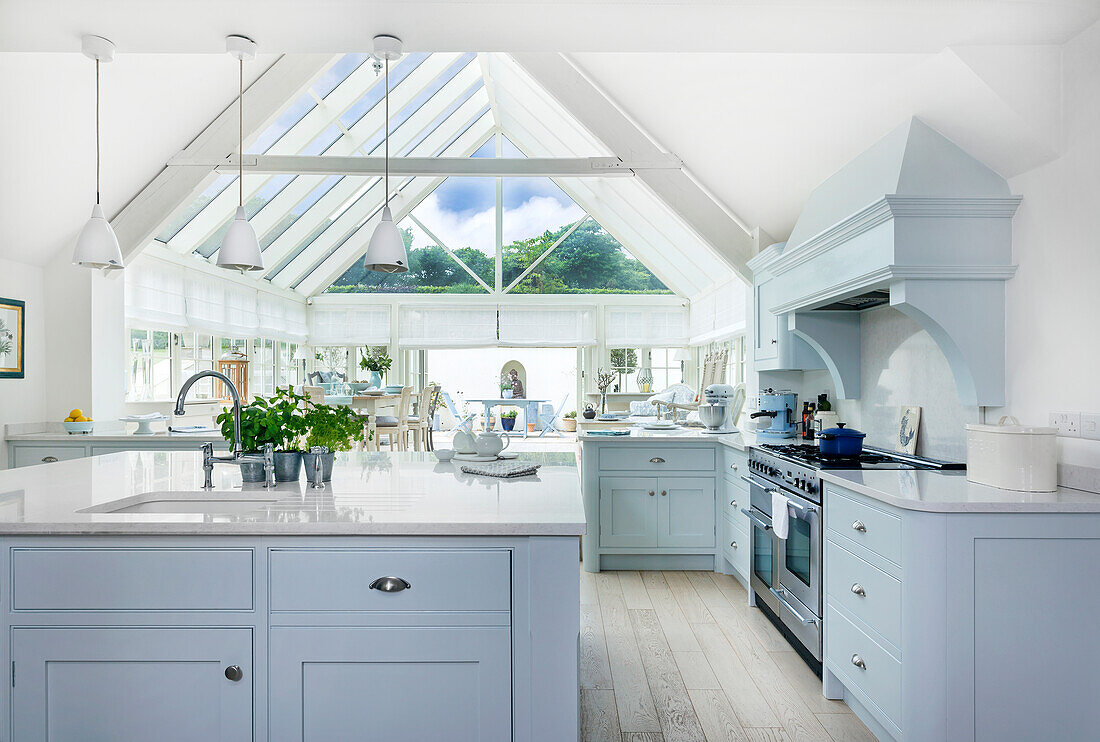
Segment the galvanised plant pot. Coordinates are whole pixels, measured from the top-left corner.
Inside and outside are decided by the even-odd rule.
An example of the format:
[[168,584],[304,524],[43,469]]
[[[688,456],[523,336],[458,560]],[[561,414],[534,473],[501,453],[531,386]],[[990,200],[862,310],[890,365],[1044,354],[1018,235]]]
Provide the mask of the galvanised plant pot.
[[302,467],[302,452],[292,451],[290,452],[275,452],[274,456],[275,472],[275,478],[276,482],[295,482],[299,480]]
[[317,457],[320,457],[323,481],[328,482],[332,480],[335,452],[313,453],[307,452],[302,454],[302,459],[307,481],[312,481],[313,473],[315,469]]
[[264,466],[262,462],[253,462],[243,462],[239,464],[242,476],[243,483],[262,483],[265,481]]

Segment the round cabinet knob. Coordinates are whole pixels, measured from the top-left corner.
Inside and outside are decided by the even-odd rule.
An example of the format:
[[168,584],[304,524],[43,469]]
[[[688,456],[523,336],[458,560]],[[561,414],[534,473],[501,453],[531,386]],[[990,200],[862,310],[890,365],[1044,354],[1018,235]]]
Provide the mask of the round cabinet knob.
[[661,492],[661,496],[667,496],[667,492],[666,490],[662,490]]
[[411,584],[402,578],[390,576],[386,576],[378,578],[369,584],[369,589],[385,592],[399,592],[411,588]]
[[867,529],[864,523],[859,520],[857,520],[852,523],[852,528],[857,531],[862,533],[866,533]]
[[237,665],[230,665],[225,668],[224,674],[227,679],[234,682],[240,681],[243,677],[243,671],[241,667]]
[[865,589],[858,583],[854,583],[851,588],[851,592],[856,595],[861,597],[865,597],[866,595]]
[[737,507],[737,501],[735,500],[731,500],[730,503],[731,507]]
[[731,463],[730,468],[735,471],[739,469],[738,468],[737,464],[732,464]]
[[853,654],[851,659],[851,663],[855,666],[861,669],[866,670],[866,665],[864,661],[861,656],[857,654]]
[[738,545],[736,541],[731,542],[731,547],[735,549],[738,548]]
[[652,497],[655,496],[655,491],[649,491],[648,495]]

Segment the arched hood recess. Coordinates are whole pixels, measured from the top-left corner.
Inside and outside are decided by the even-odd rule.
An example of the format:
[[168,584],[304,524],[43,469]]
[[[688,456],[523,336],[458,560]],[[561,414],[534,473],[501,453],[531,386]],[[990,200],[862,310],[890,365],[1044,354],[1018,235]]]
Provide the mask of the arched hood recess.
[[[814,189],[783,251],[766,251],[749,261],[764,308],[777,315],[788,315],[789,330],[809,343],[824,358],[842,397],[859,397],[859,310],[888,303],[917,321],[943,349],[954,374],[961,404],[1000,407],[1005,397],[1005,284],[1016,272],[1011,260],[1012,219],[1021,198],[1010,193],[1006,180],[917,118],[911,118]],[[814,316],[829,311],[829,322]]]

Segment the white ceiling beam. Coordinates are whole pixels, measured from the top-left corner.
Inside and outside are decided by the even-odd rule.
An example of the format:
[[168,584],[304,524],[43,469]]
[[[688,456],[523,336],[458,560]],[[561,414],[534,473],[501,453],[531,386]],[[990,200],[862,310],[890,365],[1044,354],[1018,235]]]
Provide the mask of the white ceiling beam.
[[[376,84],[374,73],[369,63],[364,63],[323,100],[331,102],[314,108],[276,143],[271,156],[293,156],[308,145]],[[238,204],[238,188],[230,188],[218,195],[193,219],[174,236],[169,245],[180,252],[190,252],[203,243],[232,217]],[[393,109],[398,112],[426,88],[458,56],[445,54],[428,58],[399,83],[395,85],[390,97]],[[351,127],[352,136],[341,135],[326,151],[332,155],[349,156],[372,136],[380,132],[385,122],[383,106],[375,104]],[[210,153],[198,158],[207,169],[214,170],[220,165],[233,164],[220,172],[235,174],[238,158],[231,150],[220,153]],[[260,171],[245,175],[245,204],[269,181],[268,173]],[[171,167],[179,156],[187,161],[192,154],[184,152],[168,161]],[[284,106],[292,105],[296,97],[284,101]],[[210,257],[216,260],[216,250]]]
[[[646,134],[564,55],[545,53],[516,53],[511,56],[528,74],[621,159],[649,158],[665,154]],[[684,170],[662,171],[639,171],[637,176],[725,259],[730,266],[743,278],[751,281],[751,272],[746,263],[753,256],[751,234],[726,208],[704,189]]]
[[[297,291],[308,296],[322,292],[348,269],[353,262],[362,258],[366,245],[367,238],[376,223],[377,218],[357,224],[351,237],[325,257],[313,264],[300,280],[293,283]],[[472,126],[465,130],[448,148],[447,154],[470,156],[491,137],[495,128],[490,114],[486,113]],[[399,195],[394,220],[397,224],[444,180],[439,178],[415,178]],[[354,206],[356,222],[364,219],[380,206],[381,198],[373,199],[363,199]]]
[[[268,246],[263,252],[265,264],[273,268],[296,249],[298,245],[320,225],[334,214],[366,184],[364,178],[345,178],[338,183],[288,229]],[[455,110],[436,129],[420,140],[413,150],[413,154],[434,154],[447,145],[449,140],[475,123],[481,115],[486,104],[483,96],[474,95]],[[394,142],[399,150],[415,139],[412,135],[416,131],[402,126],[393,133]],[[318,250],[328,237],[323,234],[319,239]],[[347,211],[355,211],[354,206]],[[278,278],[268,273],[272,279]]]
[[[389,174],[402,177],[452,177],[630,177],[641,171],[680,170],[683,164],[672,155],[659,158],[624,161],[614,157],[481,158],[391,157],[389,161]],[[246,177],[251,174],[380,175],[385,174],[385,158],[356,156],[244,155],[244,170]],[[220,173],[237,173],[239,157],[233,154],[227,158],[197,157],[178,155],[169,160],[169,167],[213,169]]]
[[[111,220],[126,261],[137,254],[151,241],[168,218],[191,201],[214,176],[209,170],[172,168],[166,167]],[[304,55],[283,55],[244,92],[244,127],[247,133],[261,130],[274,121],[288,99],[294,99],[326,68],[332,58],[330,54],[308,54]],[[223,155],[236,149],[239,137],[237,104],[236,100],[183,150],[189,155],[200,156]]]
[[496,99],[494,81],[491,72],[489,54],[480,51],[477,55],[479,68],[487,91],[490,103],[490,108],[492,112],[495,126],[499,129],[501,125],[501,120],[499,108]]

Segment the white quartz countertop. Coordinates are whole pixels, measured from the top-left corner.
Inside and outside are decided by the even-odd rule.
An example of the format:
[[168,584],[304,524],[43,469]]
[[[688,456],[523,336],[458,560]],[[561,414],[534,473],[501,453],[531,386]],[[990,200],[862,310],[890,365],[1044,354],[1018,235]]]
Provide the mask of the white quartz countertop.
[[755,444],[755,434],[747,432],[720,434],[705,433],[702,429],[680,427],[669,430],[648,430],[641,427],[628,428],[629,435],[608,436],[604,435],[594,435],[590,432],[580,432],[577,437],[583,442],[622,443],[641,443],[658,441],[663,442],[673,441],[680,442],[715,443],[731,447],[743,451]]
[[138,435],[121,431],[101,432],[93,432],[85,434],[70,434],[63,432],[36,432],[16,434],[9,434],[5,439],[9,441],[19,441],[66,442],[79,443],[88,441],[99,442],[170,442],[174,444],[178,442],[194,441],[197,450],[205,442],[225,443],[224,439],[220,432],[184,433],[157,431],[150,435]]
[[[439,463],[431,453],[358,452],[338,455],[331,483],[323,490],[312,490],[305,480],[267,490],[260,485],[242,485],[239,466],[217,465],[214,471],[215,489],[210,494],[201,489],[203,478],[201,453],[187,451],[132,451],[0,471],[0,534],[391,535],[582,535],[586,529],[575,453],[522,453],[520,459],[542,464],[536,476],[509,479],[462,474],[459,463]],[[163,512],[83,512],[90,508],[101,511],[132,505],[156,508]]]
[[891,470],[833,471],[820,471],[821,479],[841,486],[898,508],[932,512],[986,513],[1100,513],[1100,494],[1066,488],[1048,493],[1031,493],[1000,489],[967,481],[964,471]]

